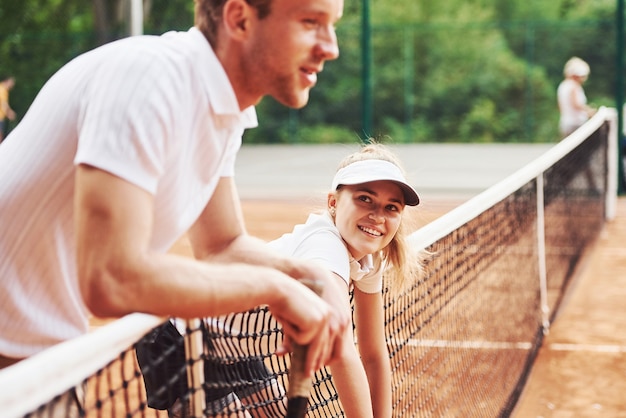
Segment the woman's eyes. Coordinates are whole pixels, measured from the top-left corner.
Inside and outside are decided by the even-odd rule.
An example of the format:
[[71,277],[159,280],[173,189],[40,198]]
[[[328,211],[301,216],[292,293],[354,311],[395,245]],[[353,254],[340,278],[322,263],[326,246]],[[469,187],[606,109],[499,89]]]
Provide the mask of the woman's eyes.
[[[373,201],[371,197],[366,195],[358,195],[357,199],[365,203],[373,203]],[[402,209],[396,205],[390,204],[385,206],[385,209],[390,211],[397,212],[398,212]]]

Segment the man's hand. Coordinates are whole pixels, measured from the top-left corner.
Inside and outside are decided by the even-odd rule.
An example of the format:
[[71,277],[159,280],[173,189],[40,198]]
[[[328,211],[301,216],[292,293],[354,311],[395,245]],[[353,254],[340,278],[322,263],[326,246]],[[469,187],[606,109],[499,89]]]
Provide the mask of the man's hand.
[[282,346],[277,350],[277,354],[283,355],[293,350],[292,342],[309,347],[305,364],[305,372],[308,376],[312,376],[314,372],[330,362],[333,349],[333,333],[331,328],[332,308],[304,284],[294,280],[289,280],[289,284],[280,289],[284,290],[285,296],[280,302],[269,306],[273,316],[282,324],[285,335]]
[[329,334],[331,350],[326,365],[336,359],[341,351],[341,346],[346,329],[351,325],[351,319],[350,310],[345,309],[345,302],[348,292],[347,285],[334,274],[328,270],[314,263],[304,261],[297,267],[298,275],[297,280],[311,280],[322,283],[323,288],[322,299],[327,302],[330,307]]

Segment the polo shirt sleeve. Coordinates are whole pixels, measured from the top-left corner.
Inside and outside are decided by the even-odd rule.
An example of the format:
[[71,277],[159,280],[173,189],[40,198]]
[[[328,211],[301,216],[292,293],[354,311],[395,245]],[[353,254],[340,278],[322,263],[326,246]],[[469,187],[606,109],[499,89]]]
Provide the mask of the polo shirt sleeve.
[[350,257],[348,251],[343,242],[334,232],[328,229],[321,229],[307,236],[295,249],[293,253],[295,257],[311,260],[325,267],[339,276],[349,285],[350,275]]
[[78,147],[74,163],[91,165],[120,177],[155,195],[158,181],[164,170],[165,158],[168,152],[167,138],[172,138],[176,114],[176,93],[180,88],[171,68],[156,61],[158,57],[126,50],[126,56],[107,61],[98,69],[95,77],[84,93],[84,99],[81,103]]

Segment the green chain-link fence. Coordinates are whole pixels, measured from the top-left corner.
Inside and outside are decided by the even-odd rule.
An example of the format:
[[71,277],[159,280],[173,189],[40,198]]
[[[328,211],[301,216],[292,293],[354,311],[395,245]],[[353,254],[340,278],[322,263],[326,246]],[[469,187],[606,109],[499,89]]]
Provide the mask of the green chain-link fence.
[[[250,143],[352,142],[371,135],[379,138],[392,137],[395,142],[543,142],[556,140],[558,116],[555,97],[556,88],[562,77],[563,63],[574,54],[589,62],[592,74],[584,88],[591,104],[615,106],[616,59],[615,20],[602,20],[569,22],[549,21],[533,21],[497,23],[373,25],[370,34],[372,91],[370,132],[364,132],[362,81],[362,34],[360,25],[339,25],[338,32],[341,54],[338,60],[326,64],[307,106],[300,110],[290,110],[266,97],[258,107],[260,127],[247,133],[244,140]],[[95,46],[95,35],[69,35],[53,33],[0,34],[0,69],[16,76],[17,84],[11,95],[12,105],[21,117],[47,78],[63,64],[78,54]]]

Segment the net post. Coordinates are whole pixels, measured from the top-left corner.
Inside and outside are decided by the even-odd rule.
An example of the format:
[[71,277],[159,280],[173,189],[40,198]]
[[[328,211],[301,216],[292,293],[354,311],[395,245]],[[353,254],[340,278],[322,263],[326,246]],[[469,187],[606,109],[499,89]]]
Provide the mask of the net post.
[[547,274],[546,261],[545,228],[544,193],[543,172],[536,177],[537,211],[537,251],[540,294],[543,334],[547,335],[549,332],[550,325],[549,320],[549,307],[547,293]]
[[205,380],[202,354],[204,350],[203,336],[201,331],[201,319],[195,318],[185,321],[187,330],[184,341],[185,345],[185,355],[187,362],[187,381],[190,392],[190,409],[194,417],[203,417],[206,406],[206,399],[204,393],[204,384]]
[[143,4],[142,0],[131,0],[130,9],[130,35],[134,36],[143,35]]
[[602,111],[606,113],[606,120],[609,126],[607,142],[607,184],[605,208],[605,219],[610,220],[614,219],[616,210],[618,189],[618,179],[620,175],[618,172],[618,163],[619,159],[618,142],[617,111],[614,109],[603,108]]

